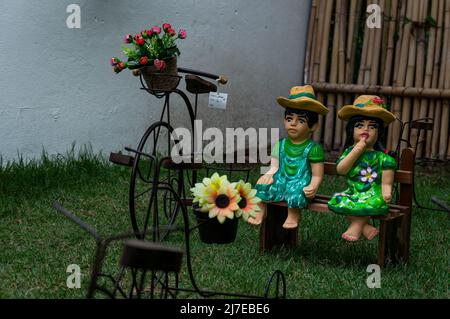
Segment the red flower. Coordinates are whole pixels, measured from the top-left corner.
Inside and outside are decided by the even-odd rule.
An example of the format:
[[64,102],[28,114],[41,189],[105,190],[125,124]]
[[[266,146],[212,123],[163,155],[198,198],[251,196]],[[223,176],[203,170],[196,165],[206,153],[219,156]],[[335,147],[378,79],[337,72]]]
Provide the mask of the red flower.
[[131,43],[132,41],[132,36],[131,34],[127,34],[124,38],[124,42],[127,43]]
[[187,34],[186,30],[182,29],[180,29],[178,35],[179,38],[181,39],[185,39],[187,35]]
[[115,65],[113,69],[115,73],[119,73],[121,70],[119,66],[117,65]]
[[175,29],[171,28],[169,28],[166,32],[171,36],[175,35],[176,33]]
[[377,104],[382,104],[384,103],[383,99],[379,98],[380,97],[375,97],[374,99],[373,97],[373,102]]
[[166,65],[165,61],[157,59],[154,60],[154,65],[156,68],[156,69],[160,70],[164,70],[166,66]]
[[165,23],[164,25],[163,23],[163,29],[166,31],[171,28],[171,25],[169,23]]
[[137,45],[142,45],[146,42],[145,41],[140,35],[138,35],[134,37],[135,40]]
[[139,63],[142,65],[146,65],[148,62],[148,57],[146,56],[144,56],[139,59]]
[[146,33],[148,37],[151,37],[152,36],[154,32],[153,29],[149,29],[151,30],[146,30]]
[[156,34],[160,34],[161,30],[162,29],[158,26],[153,26],[151,30],[152,30],[152,32]]
[[119,70],[123,70],[125,67],[124,63],[122,62],[120,62],[116,65],[121,69]]

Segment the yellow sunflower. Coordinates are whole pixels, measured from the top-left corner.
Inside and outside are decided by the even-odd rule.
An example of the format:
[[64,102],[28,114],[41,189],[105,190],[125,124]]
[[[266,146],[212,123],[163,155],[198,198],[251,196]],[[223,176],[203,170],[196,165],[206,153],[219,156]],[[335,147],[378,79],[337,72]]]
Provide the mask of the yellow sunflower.
[[217,191],[212,191],[208,199],[212,201],[207,204],[200,210],[209,212],[209,217],[212,218],[217,217],[218,221],[221,223],[225,222],[226,218],[233,219],[234,217],[235,211],[239,208],[238,203],[240,199],[239,193],[237,191],[234,184],[229,183],[228,181],[224,181],[221,186]]
[[218,221],[221,223],[225,222],[226,218],[233,219],[235,211],[239,208],[238,203],[240,199],[239,193],[236,189],[236,183],[231,184],[226,178],[226,175],[220,176],[216,173],[210,178],[205,178],[202,183],[198,183],[191,190],[194,196],[194,202],[198,202],[199,204],[200,211],[209,213],[209,217],[212,218],[217,217]]
[[252,189],[251,184],[249,183],[245,183],[242,179],[237,183],[236,188],[240,195],[241,199],[238,204],[239,208],[236,212],[236,217],[242,217],[246,222],[249,217],[255,217],[257,212],[261,210],[258,204],[261,200],[260,198],[256,197],[256,193],[257,193],[256,189]]
[[214,173],[210,178],[205,177],[201,183],[196,183],[194,188],[191,188],[191,191],[194,197],[193,204],[198,202],[200,207],[201,207],[208,203],[208,197],[212,191],[217,191],[221,186],[223,182],[227,180],[227,176],[225,175],[221,176],[220,177],[218,173]]

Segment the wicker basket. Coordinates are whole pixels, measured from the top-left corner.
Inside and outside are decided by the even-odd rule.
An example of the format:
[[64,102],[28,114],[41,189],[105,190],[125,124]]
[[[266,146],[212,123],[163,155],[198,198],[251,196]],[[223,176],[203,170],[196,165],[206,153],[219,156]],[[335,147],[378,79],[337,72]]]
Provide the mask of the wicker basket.
[[167,91],[174,90],[178,86],[180,79],[178,75],[177,66],[177,58],[176,56],[164,61],[166,62],[166,67],[163,71],[158,70],[153,66],[148,66],[141,69],[142,75],[149,89],[157,91]]

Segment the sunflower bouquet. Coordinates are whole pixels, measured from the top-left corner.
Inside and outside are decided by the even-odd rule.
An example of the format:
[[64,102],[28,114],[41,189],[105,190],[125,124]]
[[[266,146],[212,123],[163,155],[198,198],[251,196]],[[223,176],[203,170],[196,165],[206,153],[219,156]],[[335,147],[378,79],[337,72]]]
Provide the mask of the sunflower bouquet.
[[249,217],[255,217],[260,208],[257,204],[261,201],[256,195],[256,190],[252,188],[250,183],[247,183],[242,180],[236,183],[229,182],[226,175],[219,176],[219,173],[214,173],[210,178],[206,177],[201,183],[197,183],[191,190],[194,197],[193,203],[198,205],[200,212],[208,213],[209,218],[216,218],[222,225],[227,219],[242,218],[247,221]]

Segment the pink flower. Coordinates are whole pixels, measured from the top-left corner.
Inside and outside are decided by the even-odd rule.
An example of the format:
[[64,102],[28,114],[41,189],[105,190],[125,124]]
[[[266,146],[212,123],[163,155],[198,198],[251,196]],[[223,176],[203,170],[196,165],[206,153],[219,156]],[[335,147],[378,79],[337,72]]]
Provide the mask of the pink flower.
[[171,28],[171,25],[168,23],[164,23],[163,25],[163,29],[166,31]]
[[373,98],[373,102],[377,104],[383,104],[384,100],[378,97],[374,97],[376,98]]
[[111,66],[112,66],[116,65],[119,61],[115,58],[111,58],[110,62]]
[[165,61],[157,59],[154,60],[154,65],[156,68],[156,69],[160,70],[164,70],[166,66],[166,65]]
[[175,29],[171,28],[169,28],[166,32],[171,36],[175,35],[176,33]]
[[153,29],[149,29],[151,30],[146,30],[146,33],[148,37],[151,37],[152,36],[154,32]]
[[158,26],[153,26],[151,30],[152,32],[156,34],[160,34],[161,30],[162,29]]
[[178,35],[179,38],[181,39],[185,39],[187,35],[187,34],[186,30],[182,29],[180,29]]
[[139,59],[139,63],[142,65],[146,65],[148,62],[148,57],[146,56],[144,56]]
[[132,41],[132,36],[131,34],[127,34],[124,38],[124,42],[127,43],[131,43]]

